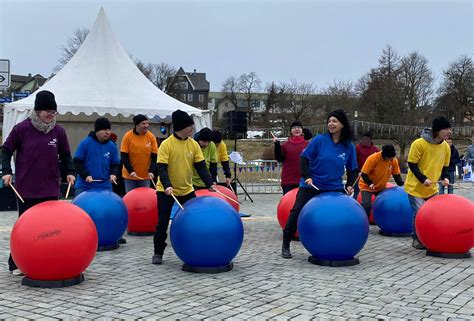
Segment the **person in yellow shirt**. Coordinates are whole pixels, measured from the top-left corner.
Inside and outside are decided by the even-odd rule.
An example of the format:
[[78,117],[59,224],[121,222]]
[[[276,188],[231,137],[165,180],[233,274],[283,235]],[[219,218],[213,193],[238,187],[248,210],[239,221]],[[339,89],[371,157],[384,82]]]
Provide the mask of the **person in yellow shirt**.
[[212,191],[216,190],[215,185],[207,168],[205,160],[199,144],[194,140],[190,138],[193,132],[194,123],[191,117],[185,112],[178,110],[172,113],[173,134],[166,139],[161,143],[158,158],[158,176],[157,189],[158,211],[158,222],[154,236],[154,254],[152,258],[152,264],[162,264],[164,250],[167,245],[166,240],[171,211],[174,201],[172,193],[182,205],[192,198],[196,197],[193,187],[193,169],[195,169],[207,188]]
[[[217,172],[217,149],[215,145],[211,140],[212,132],[209,128],[205,127],[200,130],[195,136],[195,139],[198,143],[200,147],[206,162],[206,165],[214,182],[216,182]],[[195,169],[193,169],[193,185],[195,190],[200,189],[205,189],[206,186]]]
[[[219,131],[215,130],[213,131],[212,132],[212,140],[215,145],[216,145],[217,149],[218,157],[218,161],[220,161],[224,172],[225,178],[225,184],[230,187],[231,179],[231,174],[229,162],[229,158],[226,145],[224,141],[222,139],[222,135]],[[217,176],[216,174],[215,180],[217,183]]]
[[378,195],[383,190],[384,190],[390,176],[393,175],[393,177],[398,186],[403,186],[404,183],[400,174],[400,168],[397,159],[395,158],[396,152],[393,145],[383,145],[382,151],[374,153],[367,158],[361,170],[361,177],[359,181],[359,186],[362,198],[362,205],[368,217],[370,216],[370,212],[372,208],[372,195]]
[[123,138],[120,150],[123,164],[122,175],[124,179],[125,189],[126,193],[138,187],[150,187],[150,180],[154,178],[154,174],[156,166],[158,149],[156,137],[148,130],[150,123],[146,116],[139,114],[133,117],[134,128],[126,133]]
[[416,215],[420,207],[430,198],[438,194],[438,186],[437,181],[440,176],[445,186],[449,185],[448,173],[450,158],[450,147],[445,140],[449,138],[451,133],[451,126],[449,122],[446,118],[440,116],[435,118],[432,123],[432,128],[425,128],[422,133],[421,138],[416,139],[411,145],[407,161],[410,169],[406,178],[405,187],[413,212],[412,235],[413,240],[412,247],[419,249],[426,249],[417,237],[415,223]]

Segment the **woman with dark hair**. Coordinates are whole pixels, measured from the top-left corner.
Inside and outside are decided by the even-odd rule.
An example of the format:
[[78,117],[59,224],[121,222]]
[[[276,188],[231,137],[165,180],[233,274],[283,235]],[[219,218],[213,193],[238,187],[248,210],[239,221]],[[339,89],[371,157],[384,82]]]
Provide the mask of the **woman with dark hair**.
[[308,144],[303,135],[303,127],[300,121],[294,121],[290,127],[290,136],[287,141],[281,145],[279,140],[275,137],[273,138],[275,159],[278,161],[283,163],[281,178],[281,186],[284,194],[299,186],[299,180],[301,176],[299,162],[300,164],[300,156],[302,152]]
[[[300,187],[293,207],[283,233],[282,258],[291,258],[290,245],[291,240],[297,228],[297,221],[301,210],[307,202],[315,196],[322,193],[334,191],[346,193],[349,195],[353,192],[352,186],[356,180],[358,172],[355,149],[355,147],[352,142],[353,133],[345,112],[342,110],[335,110],[329,114],[327,120],[328,132],[324,134],[314,137],[301,155],[300,160],[301,174]],[[346,169],[348,178],[345,187],[341,179]]]

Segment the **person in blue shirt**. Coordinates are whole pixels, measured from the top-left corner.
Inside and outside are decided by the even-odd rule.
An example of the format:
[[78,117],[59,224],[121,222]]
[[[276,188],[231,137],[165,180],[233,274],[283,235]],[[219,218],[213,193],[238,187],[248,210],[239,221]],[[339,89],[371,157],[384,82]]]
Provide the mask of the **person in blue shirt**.
[[[328,132],[314,137],[301,155],[300,159],[301,175],[299,190],[297,194],[295,203],[293,207],[283,232],[282,257],[288,259],[292,258],[290,247],[291,240],[297,229],[297,221],[301,210],[307,202],[315,196],[325,192],[338,191],[351,195],[353,191],[352,186],[356,180],[358,175],[358,168],[355,147],[352,142],[353,134],[352,130],[344,110],[336,110],[329,113],[327,120]],[[347,182],[344,187],[342,177],[347,170]]]
[[78,174],[75,186],[75,196],[87,190],[94,189],[106,189],[112,191],[112,182],[116,182],[120,167],[120,162],[118,156],[118,151],[116,145],[110,140],[111,130],[111,122],[106,118],[102,117],[95,120],[95,130],[84,139],[80,143],[73,159],[74,166]]

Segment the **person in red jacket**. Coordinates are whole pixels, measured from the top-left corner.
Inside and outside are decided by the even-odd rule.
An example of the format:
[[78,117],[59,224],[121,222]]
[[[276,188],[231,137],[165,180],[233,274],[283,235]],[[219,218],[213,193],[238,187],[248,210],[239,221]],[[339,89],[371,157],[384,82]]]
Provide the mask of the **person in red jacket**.
[[290,127],[290,136],[287,141],[281,145],[279,141],[275,136],[273,140],[275,148],[274,152],[276,160],[283,163],[281,179],[281,185],[283,190],[283,194],[285,194],[291,190],[298,187],[301,176],[300,166],[299,163],[301,154],[308,144],[303,135],[303,127],[300,121],[294,121]]
[[[361,139],[359,144],[356,145],[356,152],[358,167],[359,172],[360,172],[365,162],[369,156],[379,151],[379,149],[373,144],[372,139],[372,133],[369,131],[364,134]],[[354,192],[353,196],[356,200],[360,191],[358,183],[354,187]]]

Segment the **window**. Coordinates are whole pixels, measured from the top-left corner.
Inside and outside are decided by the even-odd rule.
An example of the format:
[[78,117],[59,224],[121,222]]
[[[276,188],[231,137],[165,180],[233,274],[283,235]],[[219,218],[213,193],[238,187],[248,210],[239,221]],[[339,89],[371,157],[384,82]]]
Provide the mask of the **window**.
[[193,94],[188,94],[187,96],[188,102],[192,102],[193,100]]
[[198,97],[199,101],[200,102],[204,102],[204,95],[203,94],[199,94],[199,99]]
[[186,94],[181,94],[180,97],[181,97],[180,100],[184,102],[186,102]]

